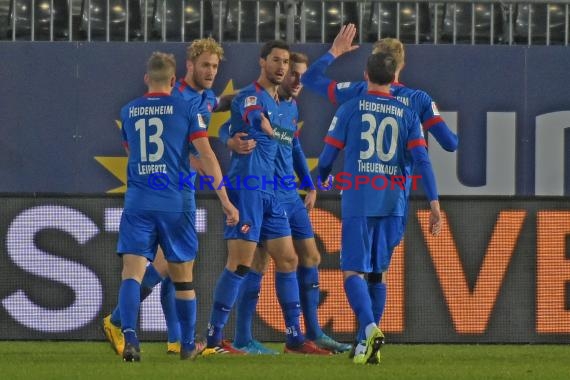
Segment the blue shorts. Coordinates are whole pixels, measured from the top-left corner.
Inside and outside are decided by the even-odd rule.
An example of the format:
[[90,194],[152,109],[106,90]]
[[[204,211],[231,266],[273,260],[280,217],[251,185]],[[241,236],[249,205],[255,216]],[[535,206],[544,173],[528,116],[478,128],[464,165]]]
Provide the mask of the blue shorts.
[[385,217],[348,217],[342,219],[342,234],[340,263],[342,271],[352,271],[366,273],[379,273],[387,271],[389,266],[394,248],[398,245],[403,236],[405,228],[405,217],[393,216]]
[[158,243],[162,247],[167,261],[177,263],[193,261],[196,257],[198,248],[198,240],[195,225],[195,212],[174,212],[139,210],[124,210],[121,217],[117,253],[120,255],[128,253],[145,257],[152,262],[156,254]]
[[[240,222],[235,226],[225,226],[224,233],[224,239],[237,239],[257,242],[275,239],[291,235],[291,231],[286,214],[274,195],[260,191],[248,190],[235,191],[229,190],[228,195],[234,206],[238,208],[240,216]],[[245,225],[249,225],[249,232],[243,233],[240,229]]]
[[291,231],[292,238],[296,240],[300,240],[312,238],[314,237],[312,226],[308,212],[301,198],[297,196],[296,198],[292,200],[282,201],[281,204],[287,215]]

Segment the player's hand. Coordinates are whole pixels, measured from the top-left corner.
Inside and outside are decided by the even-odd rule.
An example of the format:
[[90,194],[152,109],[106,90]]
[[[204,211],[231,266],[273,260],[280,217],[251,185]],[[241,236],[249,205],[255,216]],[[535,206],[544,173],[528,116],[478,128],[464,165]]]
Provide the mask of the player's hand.
[[330,175],[329,175],[325,181],[323,182],[319,175],[318,180],[318,186],[320,190],[327,191],[331,190],[334,182],[334,176]]
[[231,202],[228,201],[223,203],[222,204],[223,211],[226,216],[226,224],[229,226],[236,226],[239,221],[239,212]]
[[359,45],[352,45],[352,44],[357,32],[355,24],[351,23],[342,26],[339,32],[335,38],[329,52],[336,58],[348,52],[354,51],[355,49],[359,48]]
[[256,146],[256,141],[253,139],[242,139],[242,137],[246,137],[249,135],[244,132],[238,132],[231,138],[227,141],[227,145],[229,149],[239,154],[251,154],[253,150]]
[[262,112],[261,117],[261,127],[262,131],[272,138],[274,135],[274,131],[269,120]]
[[304,204],[308,212],[310,212],[314,207],[316,201],[317,195],[317,191],[312,189],[307,191],[307,193],[304,200]]
[[439,204],[440,203],[436,200],[430,202],[431,210],[429,218],[429,228],[430,232],[433,236],[437,236],[440,233],[441,229],[441,214]]

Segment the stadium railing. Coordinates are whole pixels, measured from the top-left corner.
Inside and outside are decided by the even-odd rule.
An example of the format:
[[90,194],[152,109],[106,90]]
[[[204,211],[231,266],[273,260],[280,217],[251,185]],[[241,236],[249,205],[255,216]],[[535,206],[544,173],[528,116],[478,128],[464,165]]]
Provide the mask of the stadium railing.
[[370,42],[382,37],[396,37],[407,43],[456,44],[513,44],[568,45],[569,31],[569,0],[545,0],[503,2],[479,0],[474,2],[465,0],[445,1],[346,0],[342,1],[316,0],[52,0],[0,0],[0,40],[47,41],[186,41],[210,35],[223,42],[260,42],[276,38],[294,42],[331,42],[342,23],[353,22],[359,26],[359,42]]

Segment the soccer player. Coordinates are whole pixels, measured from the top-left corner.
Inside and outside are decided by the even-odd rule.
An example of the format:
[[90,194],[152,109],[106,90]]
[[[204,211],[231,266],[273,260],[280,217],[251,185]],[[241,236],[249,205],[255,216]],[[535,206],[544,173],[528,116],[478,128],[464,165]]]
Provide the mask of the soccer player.
[[365,74],[367,92],[343,104],[337,111],[332,121],[325,139],[325,147],[319,158],[319,178],[328,178],[334,161],[341,150],[345,150],[341,207],[342,215],[341,260],[340,265],[343,272],[344,286],[348,301],[365,333],[365,339],[356,346],[353,362],[359,364],[377,364],[380,360],[380,348],[385,337],[378,327],[375,313],[378,305],[364,278],[364,274],[372,274],[383,278],[388,269],[392,253],[404,234],[409,195],[414,167],[420,175],[430,204],[430,231],[436,235],[441,228],[440,211],[435,180],[419,120],[414,112],[390,95],[390,85],[393,81],[397,67],[396,59],[389,54],[377,53],[368,58]]
[[[374,44],[373,53],[383,52],[392,54],[397,61],[397,70],[391,88],[391,93],[399,100],[414,110],[418,115],[425,131],[431,134],[444,149],[451,152],[456,151],[458,144],[458,138],[448,127],[441,116],[435,103],[427,93],[421,90],[408,88],[399,82],[399,76],[405,64],[405,55],[404,46],[398,39],[386,38],[378,41]],[[343,26],[333,42],[330,50],[311,65],[302,79],[303,84],[308,88],[326,97],[334,104],[339,104],[367,92],[366,81],[338,83],[325,75],[325,71],[334,60],[345,53],[355,50],[358,46],[352,45],[356,32],[355,24],[348,24]]]
[[215,287],[213,307],[207,332],[207,347],[203,355],[237,352],[222,337],[222,330],[236,301],[242,284],[250,269],[257,245],[261,241],[275,262],[276,271],[275,278],[277,296],[284,315],[286,330],[286,341],[285,352],[320,354],[331,354],[319,348],[303,336],[299,326],[300,304],[297,276],[297,259],[291,237],[291,232],[286,214],[275,195],[275,190],[279,185],[274,177],[276,168],[275,160],[279,143],[291,139],[293,133],[282,126],[278,98],[277,88],[288,72],[290,55],[288,45],[281,41],[270,41],[262,46],[259,62],[261,70],[258,80],[242,89],[232,102],[231,111],[232,134],[245,131],[258,144],[250,154],[232,154],[231,168],[228,174],[231,184],[228,190],[230,197],[240,211],[241,219],[239,226],[226,227],[224,235],[228,245],[228,258],[226,266]]
[[[122,327],[125,344],[122,355],[125,362],[140,361],[139,342],[135,331],[140,303],[140,289],[147,262],[154,259],[158,243],[163,247],[168,269],[176,290],[176,311],[181,327],[181,359],[193,358],[200,353],[194,340],[196,316],[196,303],[192,271],[198,243],[195,227],[195,202],[188,186],[180,186],[179,178],[188,178],[190,172],[189,157],[191,145],[200,153],[204,170],[214,178],[214,183],[219,185],[222,177],[218,161],[210,146],[205,125],[199,111],[199,102],[188,102],[170,96],[175,79],[175,56],[162,53],[153,53],[148,62],[145,80],[149,93],[128,103],[121,111],[123,141],[128,153],[127,176],[128,180],[124,210],[121,218],[117,251],[123,261],[122,281],[119,293],[119,304]],[[240,214],[230,201],[223,186],[217,193],[222,205],[228,225],[237,225]]]
[[[340,353],[350,350],[351,345],[337,342],[322,331],[318,321],[318,310],[320,294],[318,265],[321,259],[315,240],[308,213],[314,206],[316,199],[316,191],[311,179],[305,155],[298,138],[299,131],[297,125],[299,116],[296,99],[302,90],[301,78],[308,66],[308,57],[302,53],[290,52],[290,69],[278,88],[279,100],[279,112],[281,116],[281,126],[293,138],[284,140],[278,146],[275,175],[280,184],[275,194],[287,214],[292,234],[294,248],[299,260],[297,272],[302,312],[304,316],[306,337],[322,349]],[[237,310],[236,328],[233,345],[236,348],[251,354],[271,354],[276,353],[267,348],[252,337],[252,320],[257,305],[263,275],[267,269],[268,255],[263,247],[257,248],[250,272],[246,276],[238,299]],[[245,139],[242,133],[229,138],[229,122],[220,128],[220,140],[237,153],[246,154],[251,153],[251,139]],[[308,189],[304,204],[297,193],[294,181],[295,173],[301,180],[301,184]]]
[[[451,152],[456,150],[458,145],[458,138],[448,127],[440,115],[436,105],[428,94],[421,90],[407,88],[399,82],[399,76],[405,64],[405,55],[404,46],[399,40],[391,38],[385,38],[374,43],[373,54],[381,52],[391,54],[394,58],[397,65],[393,83],[391,84],[390,91],[393,96],[416,112],[425,131],[432,135],[444,149]],[[330,50],[311,65],[301,80],[307,88],[327,97],[334,104],[341,104],[355,97],[367,92],[367,81],[337,83],[325,75],[326,70],[335,59],[344,54],[356,50],[358,46],[352,45],[356,32],[355,24],[347,24],[341,28],[332,45]],[[380,321],[383,313],[387,295],[386,281],[377,273],[371,273],[368,277],[369,290],[372,297],[377,300],[377,307],[375,311],[376,320]],[[360,331],[358,341],[363,339],[364,331]]]
[[[233,95],[220,97],[219,100],[211,89],[216,76],[220,62],[223,58],[224,52],[222,47],[213,38],[195,39],[186,49],[186,65],[187,71],[185,77],[177,81],[170,95],[192,102],[197,102],[200,112],[205,124],[209,125],[211,112],[224,111],[228,110]],[[171,281],[167,276],[167,266],[162,249],[159,247],[154,262],[148,265],[141,286],[141,301],[147,298],[152,291],[153,287],[162,281],[161,292],[161,302],[166,322],[168,335],[167,346],[167,353],[180,353],[180,329],[175,311],[174,288]],[[103,323],[105,335],[117,353],[121,356],[124,343],[120,328],[121,324],[120,312],[117,306],[111,315],[105,317]],[[197,152],[191,146],[191,173],[195,173],[199,162],[196,158]],[[195,197],[191,197],[192,203]]]

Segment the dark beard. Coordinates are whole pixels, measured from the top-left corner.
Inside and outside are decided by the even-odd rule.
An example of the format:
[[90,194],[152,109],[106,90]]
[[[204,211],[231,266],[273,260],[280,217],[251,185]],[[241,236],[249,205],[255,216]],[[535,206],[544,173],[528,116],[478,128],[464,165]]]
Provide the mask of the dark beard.
[[275,77],[269,77],[267,78],[273,85],[277,85],[276,86],[281,84],[282,82],[282,80],[279,80]]

